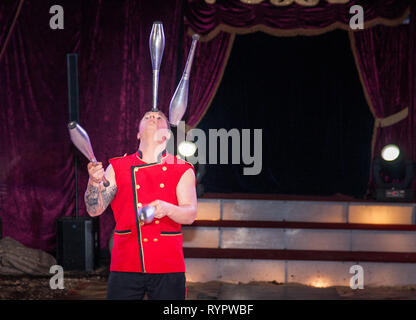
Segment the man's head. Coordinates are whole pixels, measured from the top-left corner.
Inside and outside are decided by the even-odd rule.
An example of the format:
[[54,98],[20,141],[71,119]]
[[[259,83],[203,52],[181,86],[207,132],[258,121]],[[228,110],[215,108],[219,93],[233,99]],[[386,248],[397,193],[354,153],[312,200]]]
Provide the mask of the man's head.
[[137,139],[151,139],[154,141],[163,142],[169,140],[170,136],[170,125],[168,120],[166,116],[160,111],[152,112],[154,111],[150,111],[145,113],[145,114],[141,120],[139,126],[139,131],[137,135]]

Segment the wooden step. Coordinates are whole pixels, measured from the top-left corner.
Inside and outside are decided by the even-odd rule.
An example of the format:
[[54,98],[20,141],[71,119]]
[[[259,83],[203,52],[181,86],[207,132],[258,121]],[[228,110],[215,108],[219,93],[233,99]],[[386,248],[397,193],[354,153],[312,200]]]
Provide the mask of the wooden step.
[[381,262],[404,263],[416,263],[416,252],[379,252],[349,251],[331,251],[309,250],[273,250],[261,249],[209,248],[183,248],[185,258],[199,258],[222,259],[250,259],[273,260],[294,260],[317,261],[341,261],[364,262]]
[[370,286],[403,286],[416,285],[416,263],[396,263],[374,262],[339,261],[289,260],[233,259],[191,258],[185,258],[187,281],[196,282],[221,281],[225,282],[242,283],[248,283],[254,281],[260,281],[282,283],[299,283],[318,287],[339,286],[349,287],[351,279],[354,275],[351,271],[351,267],[359,265],[363,268],[364,282],[364,289]]
[[262,228],[295,229],[321,229],[344,230],[367,230],[390,231],[416,231],[416,225],[392,224],[370,224],[348,223],[327,223],[286,221],[255,221],[233,220],[196,220],[190,227],[212,227],[235,228]]
[[336,201],[299,201],[285,200],[203,199],[198,202],[198,218],[191,226],[182,226],[185,261],[187,266],[187,277],[192,281],[211,281],[215,280],[244,282],[257,281],[296,282],[309,285],[338,285],[349,286],[351,266],[359,264],[365,269],[365,285],[407,285],[416,284],[416,244],[415,203],[381,203]]
[[414,252],[416,247],[416,240],[415,225],[374,225],[303,223],[281,222],[221,221],[208,221],[194,226],[182,227],[183,233],[183,247],[228,248],[243,249],[302,250],[345,251],[403,252]]
[[415,209],[416,205],[413,203],[389,203],[367,202],[335,202],[313,201],[294,201],[272,200],[206,199],[199,199],[197,220],[229,220],[252,221],[287,221],[298,222],[331,223],[368,224],[411,225],[415,224]]

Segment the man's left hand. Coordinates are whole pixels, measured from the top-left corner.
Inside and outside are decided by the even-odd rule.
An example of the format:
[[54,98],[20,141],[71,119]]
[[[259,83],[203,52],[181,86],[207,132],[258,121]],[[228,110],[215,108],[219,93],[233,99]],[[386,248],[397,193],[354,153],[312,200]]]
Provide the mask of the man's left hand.
[[173,205],[167,202],[160,200],[156,200],[152,202],[147,206],[154,206],[155,208],[154,218],[160,219],[164,217],[164,216],[168,216],[171,208]]

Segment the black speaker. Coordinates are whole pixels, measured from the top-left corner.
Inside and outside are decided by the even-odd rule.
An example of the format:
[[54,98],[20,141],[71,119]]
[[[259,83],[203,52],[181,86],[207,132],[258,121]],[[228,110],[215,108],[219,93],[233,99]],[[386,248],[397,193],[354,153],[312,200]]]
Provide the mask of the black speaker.
[[76,218],[72,217],[62,217],[57,222],[57,263],[62,266],[64,270],[73,271],[93,271],[98,262],[99,246],[98,220],[85,217],[80,217]]
[[79,97],[78,74],[78,58],[77,54],[71,53],[67,55],[67,72],[68,88],[69,110],[69,122],[74,121],[79,122]]

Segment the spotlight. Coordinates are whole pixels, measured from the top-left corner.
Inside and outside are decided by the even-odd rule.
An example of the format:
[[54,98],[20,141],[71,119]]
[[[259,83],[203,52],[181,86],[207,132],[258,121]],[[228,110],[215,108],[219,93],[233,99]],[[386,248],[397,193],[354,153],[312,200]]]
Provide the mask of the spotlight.
[[375,198],[380,201],[412,201],[414,196],[412,190],[408,188],[414,176],[414,172],[413,169],[414,163],[403,154],[398,146],[393,144],[389,144],[382,148],[380,155],[375,158],[373,166],[373,172],[376,184]]
[[384,147],[383,148],[381,152],[381,157],[386,161],[393,161],[397,159],[400,155],[400,150],[397,146],[393,144],[389,144]]
[[186,157],[190,157],[194,155],[197,149],[195,143],[188,141],[183,141],[179,144],[178,149],[179,154],[186,158]]

